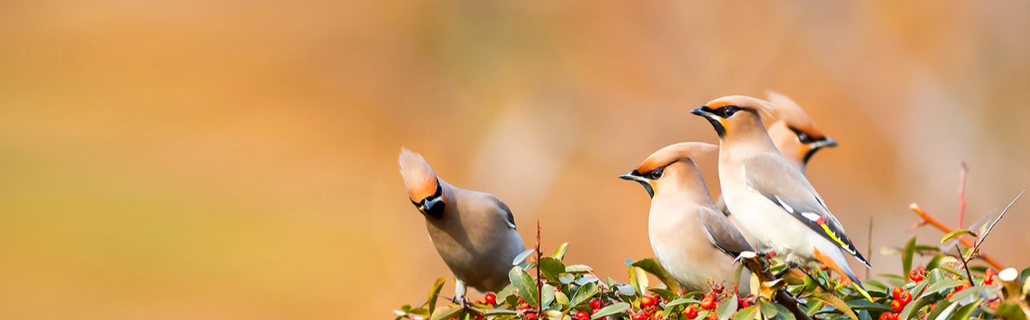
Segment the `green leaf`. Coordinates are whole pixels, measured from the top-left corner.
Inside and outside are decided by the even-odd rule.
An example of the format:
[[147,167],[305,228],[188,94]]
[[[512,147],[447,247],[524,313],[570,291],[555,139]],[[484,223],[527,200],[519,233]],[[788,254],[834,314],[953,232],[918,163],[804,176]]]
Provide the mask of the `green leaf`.
[[908,275],[911,270],[915,244],[916,242],[916,237],[912,237],[907,243],[903,250],[902,257],[901,256],[903,267],[903,275]]
[[573,308],[583,303],[598,293],[598,288],[597,283],[591,282],[582,286],[577,290],[569,304],[570,308]]
[[554,301],[556,288],[554,286],[545,283],[541,290],[541,297],[542,307],[545,309],[549,308],[552,302]]
[[606,316],[620,313],[624,311],[630,307],[629,303],[621,302],[620,303],[616,303],[606,307],[602,308],[596,312],[591,316],[591,319],[598,319]]
[[685,304],[698,304],[699,302],[698,300],[691,298],[685,296],[671,301],[667,303],[665,308],[668,309],[678,305]]
[[447,281],[442,277],[437,279],[428,294],[427,307],[429,314],[432,314],[435,309],[438,299],[440,293],[445,282]]
[[947,289],[952,288],[960,284],[964,283],[964,281],[960,281],[948,279],[945,278],[933,284],[928,286],[918,298],[922,298],[943,291]]
[[779,311],[776,306],[771,303],[765,301],[759,300],[757,305],[760,307],[761,313],[766,317],[764,318],[770,319],[776,316]]
[[940,252],[941,250],[940,248],[935,246],[921,245],[915,245],[914,247],[914,251],[917,252]]
[[807,307],[806,313],[810,316],[814,315],[814,314],[822,308],[825,304],[824,302],[814,299],[813,299],[807,304],[806,308]]
[[777,314],[777,319],[782,320],[796,320],[796,318],[794,314],[786,307],[782,305],[778,304],[774,304],[774,305],[777,309],[778,313]]
[[721,320],[726,320],[730,318],[737,310],[738,306],[737,301],[737,296],[733,294],[733,296],[722,302],[717,309],[717,314]]
[[556,303],[562,306],[562,310],[568,309],[569,307],[569,299],[564,293],[560,291],[556,291],[554,295],[555,304]]
[[539,263],[539,267],[543,276],[544,276],[550,281],[558,281],[557,277],[561,274],[565,272],[565,267],[560,260],[555,258],[549,257],[542,257]]
[[515,257],[512,262],[512,265],[515,266],[522,264],[531,254],[535,252],[535,251],[536,250],[531,248],[524,251]]
[[962,229],[964,230],[957,230],[949,233],[942,237],[941,242],[942,244],[948,241],[949,240],[957,238],[963,235],[970,235],[973,233],[969,230],[968,230]]
[[862,280],[863,285],[869,288],[869,287],[883,291],[887,291],[887,286],[880,282],[873,279],[864,279],[866,280]]
[[939,266],[942,258],[945,255],[939,254],[933,257],[926,265],[925,270],[927,271],[931,271]]
[[564,274],[561,276],[559,276],[558,280],[560,283],[567,284],[571,283],[575,280],[575,276],[571,274]]
[[532,306],[537,306],[539,302],[537,294],[538,294],[537,290],[536,283],[530,274],[520,267],[516,266],[511,269],[509,273],[509,278],[511,282],[518,290],[519,294],[526,302]]
[[587,273],[592,272],[592,268],[586,265],[570,265],[565,268],[565,272],[568,273]]
[[968,320],[976,309],[979,306],[983,299],[979,299],[974,302],[963,307],[957,310],[949,319],[954,320]]
[[938,303],[934,309],[927,313],[926,320],[946,320],[951,314],[958,305],[957,303],[949,303],[951,304],[943,303]]
[[652,258],[647,258],[633,263],[632,266],[638,267],[649,273],[654,275],[668,287],[672,291],[680,291],[680,286],[677,280],[676,281],[658,261]]
[[975,295],[975,296],[979,297],[983,293],[988,292],[986,293],[992,292],[995,288],[992,286],[985,286],[981,285],[963,290],[954,294],[948,301],[954,302],[958,302],[964,299]]
[[833,295],[825,293],[820,292],[816,293],[812,293],[812,297],[832,306],[846,315],[853,320],[859,320],[858,317],[850,307],[843,301],[839,298]]
[[925,297],[927,298],[922,298],[914,300],[904,307],[902,311],[899,316],[899,319],[909,319],[912,314],[916,311],[929,304],[930,304],[930,297]]
[[858,310],[864,310],[887,311],[892,310],[887,306],[864,299],[856,299],[847,302],[847,304],[850,308]]
[[457,307],[439,309],[434,312],[430,318],[432,320],[446,320],[452,317],[457,318],[463,313],[463,309],[459,306]]
[[552,255],[552,258],[558,259],[559,261],[563,261],[564,255],[565,255],[568,248],[569,244],[570,243],[566,242],[562,244],[557,248],[556,249]]
[[[750,306],[742,309],[731,319],[736,320],[750,320],[755,319],[756,314],[759,310],[754,306]],[[771,319],[771,316],[766,315],[766,319]]]
[[1026,320],[1026,317],[1017,304],[1009,302],[1001,303],[995,311],[995,315],[1011,320]]
[[648,285],[648,280],[646,272],[640,267],[630,266],[629,271],[630,284],[634,286],[638,294],[644,294]]

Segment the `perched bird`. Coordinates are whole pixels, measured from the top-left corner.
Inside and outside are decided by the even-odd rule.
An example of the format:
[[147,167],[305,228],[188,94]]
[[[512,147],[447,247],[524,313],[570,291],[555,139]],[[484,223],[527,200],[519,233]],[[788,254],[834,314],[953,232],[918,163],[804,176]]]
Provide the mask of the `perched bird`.
[[[701,174],[691,158],[707,151],[714,151],[719,147],[709,144],[694,142],[685,142],[667,146],[653,153],[635,169],[620,176],[620,178],[640,182],[651,197],[651,205],[648,220],[648,230],[651,246],[658,261],[677,281],[685,285],[700,285],[712,280],[716,282],[733,282],[735,271],[734,260],[741,252],[754,250],[740,233],[717,208],[709,193]],[[749,289],[747,274],[741,277],[743,290]]]
[[[825,147],[836,147],[837,142],[823,134],[820,130],[799,105],[787,96],[769,90],[767,94],[770,102],[778,107],[777,114],[778,119],[768,128],[769,135],[778,151],[804,174],[806,165],[815,152]],[[724,198],[721,194],[716,203],[721,211],[726,214],[737,227],[742,229],[738,221],[726,207]],[[741,230],[745,237],[753,244],[755,239],[745,230]]]
[[458,188],[440,179],[420,154],[402,148],[399,158],[400,171],[411,202],[425,218],[429,236],[441,257],[456,278],[456,298],[460,296],[463,307],[467,302],[464,298],[468,285],[482,292],[495,292],[504,288],[509,282],[508,272],[512,267],[514,258],[525,249],[523,241],[517,232],[513,214],[506,204],[491,194]]
[[693,109],[691,113],[706,118],[712,125],[720,138],[719,171],[722,193],[729,209],[747,231],[765,246],[775,251],[792,268],[817,261],[850,278],[864,295],[868,296],[846,260],[844,252],[851,254],[868,267],[868,263],[845,233],[844,228],[827,207],[825,203],[800,170],[777,150],[762,123],[760,113],[773,111],[777,106],[759,99],[745,96],[727,96],[713,100],[704,106]]
[[[788,97],[770,90],[767,94],[769,99],[777,108],[777,120],[768,129],[769,135],[777,149],[782,154],[803,173],[808,162],[817,151],[825,147],[837,147],[837,142],[825,135],[815,124],[798,104]],[[721,194],[717,202],[721,211],[729,214]]]
[[815,152],[825,147],[833,147],[837,145],[836,141],[826,136],[815,124],[798,104],[785,95],[770,91],[768,95],[769,101],[778,107],[777,113],[778,121],[774,122],[768,129],[769,135],[777,149],[782,154],[804,174],[806,165]]

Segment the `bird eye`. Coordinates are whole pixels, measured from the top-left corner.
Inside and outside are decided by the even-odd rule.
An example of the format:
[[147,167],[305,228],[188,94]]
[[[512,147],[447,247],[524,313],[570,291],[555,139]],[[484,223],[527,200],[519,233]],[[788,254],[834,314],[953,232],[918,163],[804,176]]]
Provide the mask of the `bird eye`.
[[740,108],[735,106],[726,106],[719,109],[719,116],[724,118],[728,118],[732,116],[738,111],[740,110]]
[[661,178],[663,174],[664,170],[665,167],[660,167],[653,170],[647,174],[647,178],[651,180],[656,180]]
[[800,132],[802,133],[798,133],[797,136],[800,142],[805,143],[807,143],[810,139],[810,138],[806,133]]

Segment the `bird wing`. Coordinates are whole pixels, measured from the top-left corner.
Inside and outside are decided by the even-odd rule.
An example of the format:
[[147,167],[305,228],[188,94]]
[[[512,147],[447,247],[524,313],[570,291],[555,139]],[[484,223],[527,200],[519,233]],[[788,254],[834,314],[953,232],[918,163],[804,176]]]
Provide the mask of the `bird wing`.
[[502,201],[498,198],[494,196],[489,197],[494,200],[498,208],[500,208],[505,215],[504,217],[508,226],[513,230],[517,230],[516,227],[514,216],[512,212],[508,206]]
[[745,161],[745,175],[747,186],[761,194],[823,237],[829,240],[846,252],[854,256],[865,265],[869,266],[868,262],[855,247],[845,232],[843,227],[826,206],[821,198],[802,173],[781,156],[769,154],[763,154],[751,158]]
[[699,207],[697,213],[705,228],[706,235],[711,243],[720,250],[736,258],[741,252],[754,250],[744,237],[730,222],[722,213],[714,209],[706,207]]

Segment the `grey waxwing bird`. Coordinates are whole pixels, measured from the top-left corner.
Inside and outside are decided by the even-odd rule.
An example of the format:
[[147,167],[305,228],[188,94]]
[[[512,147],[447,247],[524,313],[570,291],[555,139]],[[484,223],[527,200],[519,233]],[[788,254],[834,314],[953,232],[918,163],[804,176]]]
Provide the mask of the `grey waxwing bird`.
[[[691,158],[708,151],[715,151],[718,147],[714,145],[696,142],[685,142],[667,146],[653,153],[633,170],[620,176],[622,179],[640,182],[651,196],[651,205],[648,220],[648,233],[654,254],[663,267],[679,282],[686,286],[727,282],[733,283],[736,267],[733,260],[742,252],[754,250],[740,233],[717,208],[709,193],[701,174]],[[749,276],[745,273],[741,278],[740,289],[749,290]]]
[[506,204],[491,194],[458,188],[440,179],[420,154],[402,148],[398,161],[409,199],[425,219],[430,238],[441,257],[456,278],[456,296],[465,305],[466,286],[471,286],[482,292],[495,292],[504,288],[509,282],[508,272],[512,268],[514,258],[525,249],[523,241],[517,232],[513,214]]
[[715,129],[720,139],[719,172],[722,192],[727,206],[740,223],[755,239],[781,256],[790,268],[797,267],[812,262],[820,262],[851,279],[865,296],[869,297],[846,260],[844,252],[851,254],[868,267],[868,263],[845,233],[843,226],[832,214],[825,203],[800,170],[779,152],[762,124],[760,113],[771,113],[777,106],[759,99],[745,96],[726,96],[712,101],[701,107],[693,109],[691,113],[706,118]]

